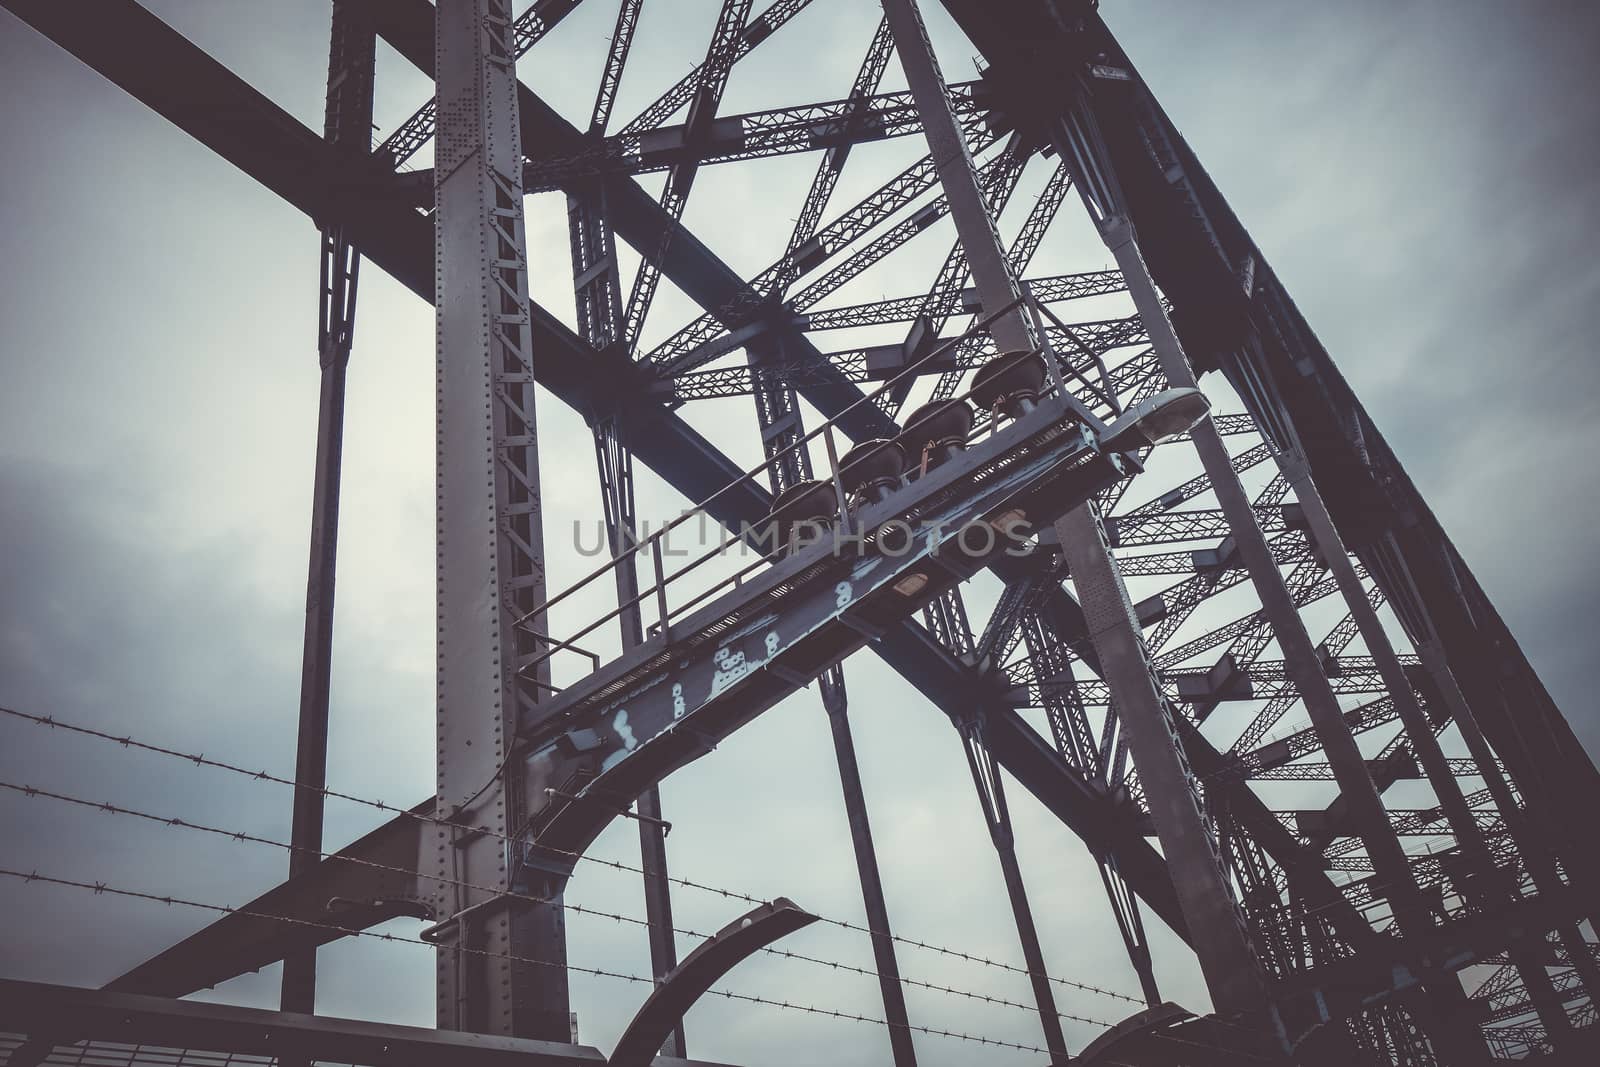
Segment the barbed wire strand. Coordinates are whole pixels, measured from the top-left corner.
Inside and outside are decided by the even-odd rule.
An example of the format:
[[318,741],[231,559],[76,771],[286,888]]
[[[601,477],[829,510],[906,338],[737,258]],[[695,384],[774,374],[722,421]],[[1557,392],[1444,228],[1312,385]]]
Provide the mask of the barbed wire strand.
[[[97,896],[106,894],[221,913],[334,931],[346,936],[365,937],[384,942],[414,944],[435,949],[442,947],[423,940],[387,932],[380,933],[311,920],[192,900],[176,896],[115,887],[104,881],[84,881],[1,867],[0,875],[26,882],[38,882],[93,891]],[[900,1025],[911,1031],[1033,1053],[1049,1054],[1046,1049],[982,1035],[976,1035],[911,1024],[894,1024],[879,1018],[722,989],[710,989],[708,995],[822,1016],[889,1027]],[[620,972],[462,946],[447,946],[448,950],[495,959],[530,964],[653,986],[654,979]]]
[[[238,842],[258,844],[317,856],[381,871],[426,879],[440,885],[457,886],[529,903],[558,906],[576,913],[644,927],[650,927],[650,920],[588,907],[583,905],[426,873],[362,858],[318,851],[246,832],[212,826],[177,817],[167,817],[107,802],[93,801],[43,788],[0,780],[0,790],[8,790],[32,798],[43,798],[115,815],[131,817],[170,827],[212,834]],[[991,995],[937,984],[906,976],[897,976],[895,980],[907,985],[1036,1014],[1037,1007]],[[805,962],[880,980],[885,977],[879,972],[847,963],[763,945],[758,951],[772,956]],[[1058,1011],[1057,1015],[1063,1019],[1105,1027],[1113,1026],[1110,1022]],[[712,935],[686,928],[667,927],[672,933],[703,940]]]
[[[57,719],[0,706],[0,713],[50,728],[63,730],[154,753],[259,780],[316,792],[327,798],[342,800],[433,825],[460,828],[455,824],[431,815],[424,815],[380,801],[365,798],[275,775],[265,770],[256,771],[199,754],[189,753]],[[1051,975],[1038,975],[1023,967],[902,935],[881,933],[861,924],[818,914],[818,921],[871,937],[886,936],[896,943],[1033,978],[1043,977],[1055,984],[1142,1006],[1145,999],[1114,990]],[[770,902],[740,891],[713,886],[670,874],[667,881],[680,886],[752,904],[764,904]],[[644,867],[541,845],[546,850],[562,856],[636,874],[652,876],[656,873]],[[516,844],[519,839],[487,828],[475,828],[486,834]]]

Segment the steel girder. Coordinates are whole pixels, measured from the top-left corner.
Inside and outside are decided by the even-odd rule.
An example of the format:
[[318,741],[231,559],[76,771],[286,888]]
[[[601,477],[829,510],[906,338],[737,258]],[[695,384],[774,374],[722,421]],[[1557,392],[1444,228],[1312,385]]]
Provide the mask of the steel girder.
[[243,906],[250,914],[229,914],[107,984],[107,990],[178,998],[218,984],[244,972],[262,968],[299,949],[310,949],[341,937],[337,931],[316,926],[274,922],[261,914],[308,918],[358,931],[402,915],[433,917],[428,890],[402,871],[415,868],[425,820],[434,814],[432,798],[375,829],[306,872],[296,876]]
[[[290,877],[310,871],[321,862],[331,670],[346,371],[353,341],[360,260],[341,222],[321,229],[321,273],[319,289],[319,362],[321,373],[312,511],[295,780],[313,788],[296,790],[292,803]],[[335,0],[332,13],[324,140],[358,164],[368,152],[376,74],[376,40],[361,0]],[[315,1004],[316,959],[313,951],[285,958],[280,1005],[284,1010],[311,1011]]]
[[[433,138],[437,129],[437,98],[431,98],[384,140],[375,151],[391,167],[398,168]],[[577,7],[581,0],[538,0],[511,24],[512,52],[519,59],[536,43]],[[430,192],[433,184],[432,175],[421,175]],[[371,0],[360,0],[370,5]]]
[[[804,352],[793,354],[783,363],[764,369],[762,373],[803,392],[828,382],[864,383],[898,374],[915,354],[943,343],[948,339],[929,335],[921,338],[916,353],[901,345],[843,351],[819,356]],[[676,403],[693,399],[750,394],[756,390],[755,376],[750,367],[735,366],[677,373],[655,380],[650,391]],[[1078,339],[1089,358],[1074,361],[1071,368],[1081,375],[1095,370],[1095,360],[1112,350],[1146,343],[1137,317],[1081,324],[1082,332]],[[947,355],[918,366],[912,376],[940,373],[942,381],[953,381],[964,371],[975,369],[997,353],[994,341],[979,337],[963,342]],[[808,316],[773,313],[766,327],[795,331],[811,328]],[[1044,336],[1059,350],[1069,345],[1065,331],[1047,326]],[[731,334],[721,343],[732,345],[748,338],[742,331]],[[1127,368],[1119,367],[1115,379]],[[941,400],[954,394],[949,389]]]
[[[297,1056],[305,1061],[408,1067],[604,1067],[608,1059],[598,1049],[588,1046],[440,1030],[176,1000],[163,997],[0,979],[0,1031],[29,1034],[51,1032],[66,1026],[88,1040],[143,1046],[146,1054],[163,1062],[179,1062],[163,1049],[195,1049],[284,1059]],[[718,1067],[708,1062],[655,1058],[664,1067]]]
[[521,669],[544,646],[546,587],[543,514],[528,286],[530,264],[524,222],[512,0],[440,0],[437,15],[439,125],[435,215],[436,311],[436,820],[426,833],[419,865],[442,917],[436,961],[436,1013],[439,1027],[559,1041],[570,1034],[565,925],[559,894],[537,903],[507,897],[522,887],[502,845],[545,797],[529,787],[522,765],[514,760],[520,727],[545,715],[550,668]]
[[[568,222],[578,326],[584,340],[598,350],[622,341],[624,313],[615,241],[600,187],[580,196],[568,196]],[[644,640],[644,628],[637,596],[639,582],[635,557],[620,558],[628,546],[638,541],[632,453],[618,442],[615,419],[598,419],[591,425],[609,548],[617,562],[614,577],[623,647],[630,648]],[[636,799],[642,875],[652,971],[659,980],[677,966],[664,816],[659,788],[651,787]],[[636,29],[643,0],[622,0],[588,127],[591,136],[602,136],[606,130]],[[659,1047],[665,1054],[683,1056],[687,1048],[681,1020]]]
[[[843,144],[854,144],[918,133],[921,127],[907,92],[875,94],[858,101],[846,100],[764,110],[718,118],[696,139],[686,125],[665,126],[633,135],[615,134],[572,155],[554,156],[532,155],[523,170],[527,192],[547,191],[613,174],[637,175],[668,170],[681,164],[704,166],[816,150]],[[978,115],[981,109],[980,82],[952,85],[952,93],[965,114]]]
[[[748,289],[744,281],[629,177],[616,175],[605,180],[606,199],[614,232],[644,256],[660,256],[661,271],[701,307],[723,309]],[[424,73],[433,74],[433,7],[429,0],[386,0],[375,15],[377,32]],[[555,151],[576,151],[587,142],[582,133],[524,85],[518,88],[523,143],[544,145]],[[822,369],[806,397],[830,419],[841,414],[861,393],[840,374]],[[840,429],[854,438],[865,439],[891,430],[891,425],[867,405],[840,420]],[[824,362],[810,340],[795,332],[782,337],[791,355]],[[628,393],[616,386],[638,377],[632,365],[624,361],[612,370],[626,370],[626,377],[610,377],[608,394]],[[712,490],[692,499],[704,499]]]

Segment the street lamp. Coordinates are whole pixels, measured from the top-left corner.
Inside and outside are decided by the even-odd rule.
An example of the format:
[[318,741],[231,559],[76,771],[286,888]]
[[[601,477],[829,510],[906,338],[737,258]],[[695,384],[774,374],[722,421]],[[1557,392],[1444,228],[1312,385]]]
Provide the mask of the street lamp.
[[1101,443],[1103,451],[1122,452],[1162,443],[1190,430],[1209,415],[1210,402],[1198,388],[1186,387],[1167,390],[1139,402],[1125,412],[1110,425],[1102,436]]

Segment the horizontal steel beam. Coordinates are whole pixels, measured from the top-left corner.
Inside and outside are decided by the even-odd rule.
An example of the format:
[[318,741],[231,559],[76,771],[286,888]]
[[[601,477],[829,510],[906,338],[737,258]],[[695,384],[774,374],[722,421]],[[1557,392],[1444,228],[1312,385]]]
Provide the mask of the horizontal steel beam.
[[[975,287],[936,290],[933,294],[921,294],[809,312],[800,317],[799,325],[808,330],[838,329],[912,321],[920,316],[951,316],[961,313],[981,313],[982,306]],[[1023,291],[1038,302],[1051,303],[1125,291],[1126,285],[1119,271],[1102,271],[1058,275],[1019,281]]]
[[[160,1049],[190,1049],[301,1060],[391,1067],[603,1067],[607,1058],[594,1047],[272,1011],[14,980],[0,979],[0,1031],[41,1036],[70,1031],[85,1040],[144,1046],[146,1055],[156,1055]],[[655,1067],[718,1067],[708,1062],[655,1057]]]
[[[908,92],[878,94],[859,101],[836,101],[718,117],[696,138],[687,125],[665,126],[635,134],[615,134],[572,154],[529,153],[524,170],[524,190],[529,193],[568,187],[571,183],[609,175],[636,175],[666,170],[677,165],[708,165],[851,145],[919,133],[922,125]],[[976,116],[981,111],[980,81],[948,86],[959,115]]]
[[[914,351],[900,344],[819,354],[804,351],[784,361],[761,367],[762,379],[784,383],[805,394],[825,383],[841,394],[848,385],[887,380],[910,367],[915,358],[950,341],[953,337],[925,337]],[[1046,327],[1044,334],[1056,352],[1080,351],[1079,357],[1068,366],[1080,380],[1096,372],[1095,359],[1120,348],[1148,343],[1141,322],[1134,318],[1080,324],[1072,328],[1076,341],[1056,327]],[[755,390],[755,370],[748,365],[681,372],[651,383],[650,392],[675,402],[752,394]],[[915,365],[913,377],[979,368],[997,353],[994,341],[981,336],[956,346],[949,354]],[[743,343],[750,334],[791,337],[797,331],[810,328],[804,316],[775,313],[763,323],[734,332],[704,347],[718,355]],[[1125,383],[1129,370],[1144,369],[1144,360],[1136,357],[1118,366],[1111,374],[1113,388]]]
[[[326,858],[314,869],[286,881],[244,906],[250,914],[229,914],[109,983],[107,990],[177,997],[216,985],[247,971],[261,969],[300,949],[322,945],[344,936],[331,926],[360,931],[401,915],[428,917],[427,894],[419,890],[414,870],[420,853],[422,821],[412,816],[432,817],[435,805],[431,798]],[[308,926],[286,921],[274,921],[269,915],[304,920],[328,926]]]

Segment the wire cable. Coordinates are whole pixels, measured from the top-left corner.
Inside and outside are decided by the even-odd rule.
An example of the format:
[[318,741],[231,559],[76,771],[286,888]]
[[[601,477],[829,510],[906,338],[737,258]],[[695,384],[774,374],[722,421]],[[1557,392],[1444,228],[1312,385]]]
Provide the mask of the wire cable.
[[[224,914],[243,916],[338,932],[343,936],[365,937],[380,941],[420,945],[432,949],[441,948],[424,940],[386,932],[381,933],[247,909],[192,900],[180,897],[115,887],[104,881],[84,881],[0,867],[0,875],[26,882],[37,882],[92,891],[96,895],[111,895],[203,910]],[[560,969],[652,986],[654,979],[626,973],[460,946],[449,946],[446,950],[485,957]],[[874,1017],[721,989],[711,989],[709,995],[850,1021],[889,1026],[897,1025]],[[995,1038],[909,1024],[905,1024],[910,1031],[1032,1053],[1048,1054],[1046,1049]]]
[[[458,826],[433,816],[420,814],[380,801],[358,797],[326,787],[313,786],[261,770],[254,770],[210,758],[201,753],[188,753],[61,720],[0,706],[0,712],[18,719],[114,743],[126,748],[134,748],[264,781],[316,792],[327,798],[342,800],[433,825]],[[820,922],[872,937],[887,936],[895,943],[1033,978],[1043,977],[1059,985],[1145,1007],[1145,999],[1091,984],[1049,975],[1038,975],[1023,967],[901,935],[880,933],[858,923],[819,915]],[[669,883],[755,905],[770,902],[743,892],[717,887],[669,874]],[[560,849],[549,848],[556,854],[631,873],[654,876],[655,872],[643,867]],[[481,827],[483,833],[516,844],[519,838]]]
[[[302,852],[382,871],[426,879],[441,885],[457,886],[529,903],[558,906],[576,913],[644,927],[651,926],[649,920],[587,907],[583,905],[430,874],[363,858],[302,848],[289,843],[245,832],[216,827],[176,817],[162,816],[106,802],[92,801],[39,787],[0,781],[0,789],[22,794],[29,798],[44,798],[106,813],[136,818],[166,826],[212,834],[238,842],[265,845],[291,852]],[[1038,1008],[1001,997],[936,984],[904,976],[897,976],[896,980],[907,985],[1036,1014]],[[884,976],[873,970],[842,962],[771,947],[763,946],[758,951],[777,957],[796,960],[881,980]],[[1110,1028],[1111,1022],[1057,1011],[1062,1019]],[[672,933],[703,940],[711,935],[686,928],[668,927]]]

